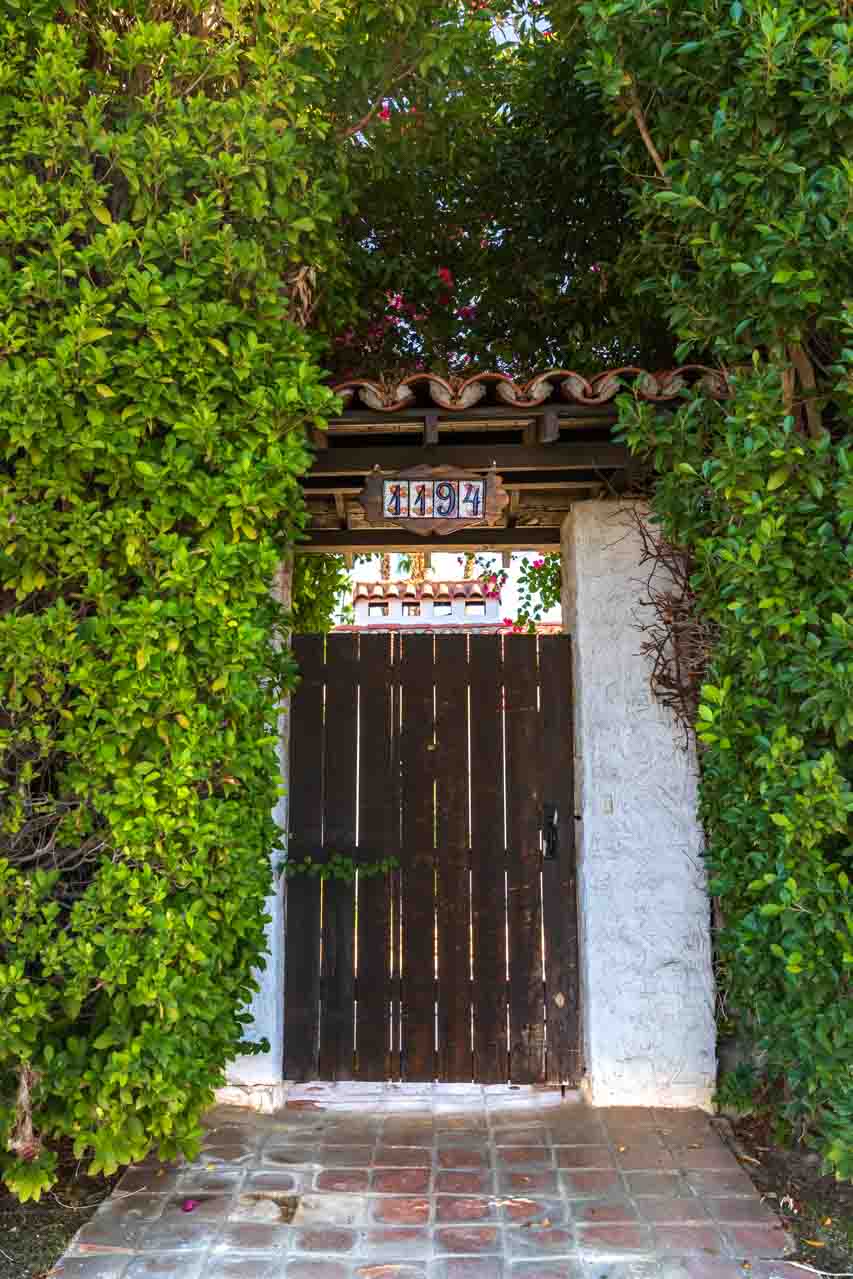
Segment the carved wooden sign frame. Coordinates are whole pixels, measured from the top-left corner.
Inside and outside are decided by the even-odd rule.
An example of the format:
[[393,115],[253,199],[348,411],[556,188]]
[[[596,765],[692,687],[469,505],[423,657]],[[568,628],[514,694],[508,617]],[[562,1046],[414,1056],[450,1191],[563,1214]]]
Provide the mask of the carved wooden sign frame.
[[395,473],[385,474],[377,464],[368,478],[359,498],[369,524],[380,527],[390,525],[424,536],[431,534],[444,535],[456,530],[479,525],[495,526],[510,500],[500,477],[493,469],[484,474],[449,466],[418,465]]

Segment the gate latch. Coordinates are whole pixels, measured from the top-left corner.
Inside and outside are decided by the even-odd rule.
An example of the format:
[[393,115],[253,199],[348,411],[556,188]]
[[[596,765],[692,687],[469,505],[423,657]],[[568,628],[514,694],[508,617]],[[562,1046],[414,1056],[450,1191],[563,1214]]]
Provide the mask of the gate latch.
[[557,859],[559,842],[558,836],[559,832],[558,824],[559,818],[557,805],[547,802],[543,806],[543,858],[550,860]]

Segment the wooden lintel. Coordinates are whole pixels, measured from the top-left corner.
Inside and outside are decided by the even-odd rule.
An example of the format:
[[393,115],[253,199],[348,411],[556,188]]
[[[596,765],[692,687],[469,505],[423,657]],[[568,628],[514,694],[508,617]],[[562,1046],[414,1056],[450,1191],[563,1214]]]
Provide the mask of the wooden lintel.
[[[386,429],[397,422],[410,422],[416,424],[424,419],[425,412],[434,412],[441,422],[446,424],[455,423],[463,426],[466,422],[507,420],[522,423],[540,415],[543,410],[499,405],[481,405],[473,409],[463,410],[452,410],[416,408],[400,409],[388,414],[367,409],[350,410],[340,417],[330,419],[329,424],[332,429],[337,425],[356,424],[367,428]],[[612,422],[618,420],[618,412],[615,405],[579,405],[567,403],[557,403],[548,408],[557,414],[564,424],[566,419],[583,420],[588,424],[599,422]]]
[[494,465],[499,472],[532,470],[536,471],[608,469],[627,467],[629,454],[623,445],[609,443],[569,442],[544,445],[515,445],[511,444],[412,446],[402,445],[329,448],[316,455],[309,475],[313,477],[337,475],[367,475],[376,465],[389,474],[423,464],[437,466],[452,466],[484,473]]
[[[554,478],[519,479],[516,475],[503,474],[504,487],[508,492],[517,491],[521,493],[572,491],[586,490],[591,487],[602,483],[600,471],[590,471],[588,475],[579,475],[575,478],[567,479],[554,472]],[[318,484],[312,475],[303,486],[305,498],[334,497],[339,494],[346,496],[357,496],[363,488],[362,476],[330,478],[324,482],[322,478]]]
[[442,551],[483,552],[510,550],[525,551],[554,550],[560,544],[560,531],[559,527],[521,528],[470,528],[440,536],[423,537],[390,527],[386,529],[313,530],[306,541],[298,544],[299,553],[340,553],[373,554],[385,552],[407,552],[416,551],[437,553]]

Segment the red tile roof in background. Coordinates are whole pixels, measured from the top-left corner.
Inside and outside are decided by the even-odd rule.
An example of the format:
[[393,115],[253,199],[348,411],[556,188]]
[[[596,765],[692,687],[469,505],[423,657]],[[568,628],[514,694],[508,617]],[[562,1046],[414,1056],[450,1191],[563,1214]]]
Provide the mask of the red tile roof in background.
[[462,581],[425,581],[417,583],[411,581],[385,582],[356,582],[353,587],[353,600],[367,599],[372,602],[396,599],[411,601],[419,601],[423,599],[454,599],[459,598],[483,600],[485,596],[481,584],[475,580]]

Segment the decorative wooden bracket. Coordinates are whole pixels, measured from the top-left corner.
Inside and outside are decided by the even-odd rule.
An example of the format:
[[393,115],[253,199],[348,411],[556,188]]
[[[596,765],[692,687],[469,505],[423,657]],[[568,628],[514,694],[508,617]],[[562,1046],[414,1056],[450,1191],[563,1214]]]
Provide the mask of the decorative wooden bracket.
[[494,466],[484,474],[447,466],[418,465],[398,472],[383,473],[377,462],[359,498],[370,526],[381,528],[388,526],[398,527],[422,536],[448,534],[454,531],[479,525],[496,526],[499,522],[510,499]]

